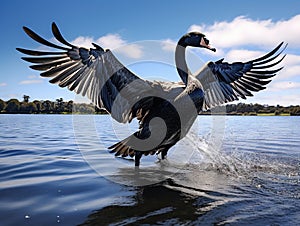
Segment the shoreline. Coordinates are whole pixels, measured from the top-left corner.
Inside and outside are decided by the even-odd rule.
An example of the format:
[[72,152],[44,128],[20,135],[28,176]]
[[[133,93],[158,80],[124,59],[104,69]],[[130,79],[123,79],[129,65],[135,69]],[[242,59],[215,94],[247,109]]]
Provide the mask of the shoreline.
[[[241,114],[233,114],[229,113],[227,114],[219,113],[221,114],[216,113],[212,114],[206,113],[201,113],[197,115],[200,116],[265,116],[271,117],[269,116],[285,116],[283,117],[290,116],[300,116],[300,115],[294,115],[286,113],[282,114],[268,113],[262,113],[252,114],[247,113]],[[0,112],[0,115],[111,115],[107,113],[84,113],[76,112],[72,113],[68,112],[56,113],[14,113]]]
[[[59,98],[55,101],[45,100],[35,100],[31,102],[28,100],[29,96],[24,95],[24,100],[20,101],[17,99],[11,99],[8,101],[4,101],[0,99],[0,114],[108,114],[105,109],[100,109],[91,103],[76,103],[72,101],[64,101],[63,98]],[[240,103],[235,104],[228,104],[214,107],[209,110],[200,113],[199,115],[221,115],[254,116],[300,116],[300,105],[293,106],[293,105],[288,106],[272,105],[250,104]]]

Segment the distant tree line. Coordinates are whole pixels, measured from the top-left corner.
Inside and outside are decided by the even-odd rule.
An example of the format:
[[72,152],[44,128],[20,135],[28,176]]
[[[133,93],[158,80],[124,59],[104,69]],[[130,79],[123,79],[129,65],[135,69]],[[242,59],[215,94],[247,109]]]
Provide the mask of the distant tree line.
[[[72,113],[79,114],[104,114],[108,113],[105,110],[97,108],[93,104],[81,103],[75,103],[72,101],[64,101],[63,98],[56,99],[56,101],[44,100],[35,100],[31,102],[29,101],[30,97],[24,94],[22,102],[17,99],[12,99],[5,101],[0,99],[0,113],[13,114],[68,114]],[[284,107],[279,105],[275,106],[264,105],[258,104],[251,104],[239,103],[237,104],[227,104],[225,112],[223,111],[224,107],[216,107],[213,109],[206,112],[200,113],[205,115],[210,114],[216,112],[220,112],[220,114],[237,115],[295,115],[300,116],[300,105]]]
[[[237,104],[227,104],[226,107],[226,114],[229,115],[281,115],[285,115],[300,116],[300,107],[299,105],[293,106],[284,107],[284,106],[277,105],[275,106],[271,105],[251,104],[239,103]],[[202,113],[205,114],[211,114],[211,112],[218,112],[222,113],[222,107],[216,107],[210,111]]]
[[7,101],[0,99],[0,113],[13,114],[68,114],[72,113],[85,114],[103,114],[107,112],[105,110],[99,109],[92,104],[82,103],[75,103],[72,101],[64,101],[63,98],[59,98],[54,101],[46,100],[35,100],[31,102],[29,101],[30,97],[26,95],[23,96],[23,101],[19,101],[18,99],[11,99]]

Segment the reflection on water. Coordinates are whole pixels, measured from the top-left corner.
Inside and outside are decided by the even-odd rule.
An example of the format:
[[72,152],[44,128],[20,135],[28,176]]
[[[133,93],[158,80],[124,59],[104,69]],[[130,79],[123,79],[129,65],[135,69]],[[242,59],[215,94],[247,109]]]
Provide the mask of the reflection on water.
[[113,204],[92,212],[87,218],[85,222],[79,225],[128,225],[132,224],[139,225],[203,225],[239,225],[243,224],[250,225],[266,225],[273,223],[281,222],[280,225],[296,225],[299,219],[297,214],[298,208],[294,205],[297,203],[291,203],[283,204],[273,198],[264,196],[263,191],[255,190],[248,186],[243,187],[239,185],[231,187],[232,191],[222,192],[214,191],[212,187],[208,190],[185,186],[177,184],[173,180],[169,179],[156,185],[141,187],[136,188],[135,196],[133,196],[134,204],[125,205]]
[[63,225],[126,225],[130,224],[205,225],[296,225],[300,220],[299,211],[300,207],[300,132],[299,127],[300,117],[229,117],[225,119],[225,129],[221,139],[221,145],[215,145],[211,129],[213,118],[207,116],[199,118],[199,132],[190,134],[172,150],[166,161],[158,161],[156,157],[144,159],[141,169],[133,168],[133,162],[114,157],[105,149],[118,140],[107,116],[76,116],[79,123],[72,124],[73,116],[23,115],[0,115],[0,145],[0,216],[2,225],[53,225],[59,223]]
[[[87,221],[80,225],[124,225],[132,223],[139,224],[165,224],[169,225],[180,224],[184,224],[196,221],[199,215],[203,214],[200,209],[208,208],[213,204],[214,200],[204,197],[201,200],[201,204],[197,198],[186,194],[176,189],[176,185],[171,179],[156,185],[141,187],[136,189],[136,195],[134,196],[135,204],[126,206],[112,205],[108,206],[89,215]],[[175,185],[173,189],[168,186]],[[196,204],[198,208],[195,208]]]

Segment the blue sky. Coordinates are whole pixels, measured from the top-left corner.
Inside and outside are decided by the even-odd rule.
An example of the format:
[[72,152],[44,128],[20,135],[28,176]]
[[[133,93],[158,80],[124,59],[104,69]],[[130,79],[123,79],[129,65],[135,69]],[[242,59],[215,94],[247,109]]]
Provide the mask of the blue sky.
[[[26,36],[22,29],[24,25],[29,27],[47,39],[53,39],[50,28],[52,22],[56,22],[65,38],[74,43],[83,45],[91,41],[98,42],[102,47],[112,49],[121,61],[142,78],[159,78],[178,81],[179,79],[172,64],[174,63],[174,45],[179,38],[188,31],[197,30],[205,33],[210,41],[217,49],[217,54],[210,53],[193,49],[193,53],[204,61],[211,60],[217,60],[224,57],[229,62],[244,60],[250,60],[270,50],[282,41],[290,42],[287,51],[288,55],[284,63],[285,69],[269,84],[268,88],[246,101],[250,103],[293,105],[300,104],[300,1],[222,1],[159,1],[155,0],[147,1],[92,1],[81,1],[77,0],[69,1],[56,0],[46,1],[19,1],[13,0],[0,2],[0,24],[2,29],[0,37],[1,52],[0,93],[0,98],[6,100],[13,98],[21,99],[24,94],[29,95],[31,100],[40,99],[47,99],[54,100],[62,96],[67,101],[75,98],[74,94],[66,89],[62,89],[49,83],[46,79],[40,78],[38,73],[28,68],[29,64],[19,59],[22,55],[14,49],[20,47],[35,49],[42,47]],[[145,62],[151,54],[161,55],[169,59],[159,59],[166,64],[154,64],[150,62]],[[201,67],[201,61],[198,66],[196,60],[192,60],[193,68]],[[161,43],[165,44],[162,49],[158,49]]]

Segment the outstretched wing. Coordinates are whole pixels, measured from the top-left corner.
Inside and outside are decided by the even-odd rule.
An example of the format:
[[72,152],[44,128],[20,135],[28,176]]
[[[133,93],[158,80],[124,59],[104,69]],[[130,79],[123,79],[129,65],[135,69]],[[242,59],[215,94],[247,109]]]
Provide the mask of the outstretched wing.
[[51,78],[50,83],[55,83],[62,87],[66,87],[70,90],[88,97],[97,107],[106,109],[111,114],[113,118],[120,122],[130,122],[136,115],[135,111],[142,106],[137,106],[140,98],[146,93],[151,90],[151,83],[141,79],[130,71],[116,59],[110,50],[105,50],[93,43],[94,48],[88,49],[72,45],[64,39],[55,23],[52,23],[52,30],[53,34],[58,41],[66,46],[57,45],[44,39],[28,28],[24,26],[24,31],[34,40],[44,45],[58,50],[52,52],[29,50],[21,48],[16,49],[25,54],[30,55],[30,57],[22,57],[22,59],[34,64],[30,66],[31,69],[42,71],[41,76]]
[[273,68],[283,60],[286,55],[281,56],[287,45],[285,45],[282,49],[283,41],[273,50],[267,54],[261,57],[244,63],[242,62],[237,62],[230,64],[226,62],[222,59],[216,62],[210,62],[205,65],[196,76],[200,82],[205,93],[205,98],[203,106],[203,110],[229,102],[237,100],[240,98],[246,99],[247,96],[253,96],[252,92],[257,92],[266,88],[265,86],[270,82],[272,77],[283,68]]

